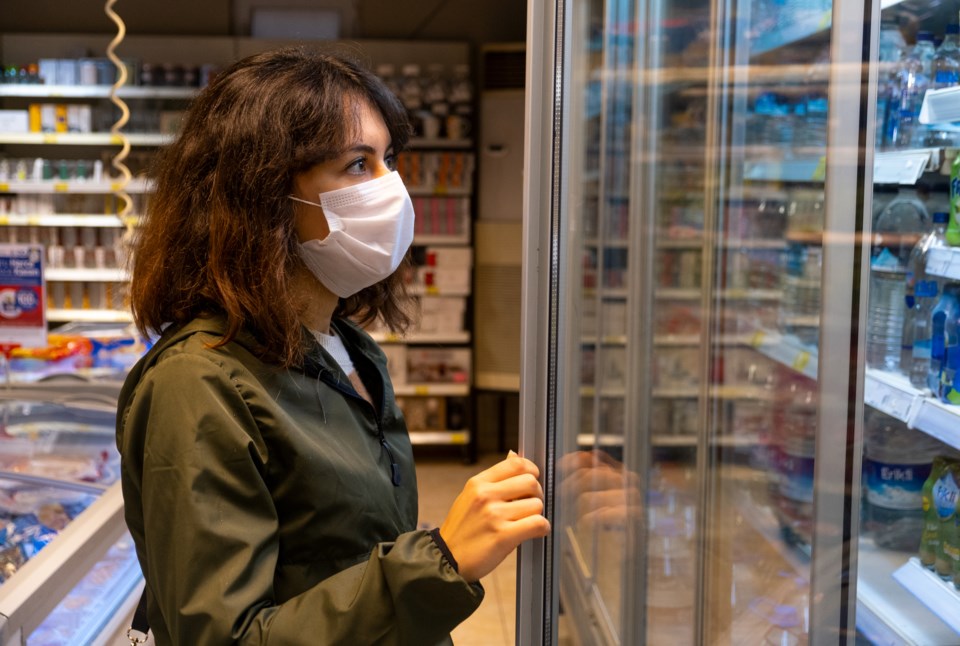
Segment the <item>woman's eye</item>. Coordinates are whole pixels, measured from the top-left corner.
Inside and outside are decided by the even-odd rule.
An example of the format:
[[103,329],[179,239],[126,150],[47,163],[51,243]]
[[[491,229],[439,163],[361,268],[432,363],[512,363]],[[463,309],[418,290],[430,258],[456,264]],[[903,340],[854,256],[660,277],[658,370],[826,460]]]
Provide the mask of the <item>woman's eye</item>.
[[350,164],[347,169],[350,174],[354,174],[358,175],[363,174],[367,171],[366,164],[366,160],[363,158],[359,158]]
[[392,154],[385,157],[384,162],[386,167],[391,171],[395,171],[397,168],[397,155]]

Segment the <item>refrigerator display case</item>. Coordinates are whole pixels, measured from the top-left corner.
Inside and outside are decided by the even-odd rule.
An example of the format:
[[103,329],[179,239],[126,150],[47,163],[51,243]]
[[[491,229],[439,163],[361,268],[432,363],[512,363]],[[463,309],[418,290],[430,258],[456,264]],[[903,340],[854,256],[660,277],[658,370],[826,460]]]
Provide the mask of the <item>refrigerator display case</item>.
[[0,644],[112,644],[125,630],[143,584],[133,544],[124,522],[119,477],[119,455],[115,447],[115,413],[119,382],[80,383],[75,378],[19,385],[0,390],[0,608]]
[[958,144],[960,60],[941,69],[960,9],[956,2],[830,0],[711,2],[699,0],[561,0],[530,8],[528,38],[527,172],[521,414],[522,450],[542,467],[551,536],[522,548],[517,643],[649,644],[829,643],[960,644],[960,595],[952,583],[960,542],[956,535],[960,398],[955,392],[959,264],[949,232],[930,238],[935,212],[950,212],[950,175]]

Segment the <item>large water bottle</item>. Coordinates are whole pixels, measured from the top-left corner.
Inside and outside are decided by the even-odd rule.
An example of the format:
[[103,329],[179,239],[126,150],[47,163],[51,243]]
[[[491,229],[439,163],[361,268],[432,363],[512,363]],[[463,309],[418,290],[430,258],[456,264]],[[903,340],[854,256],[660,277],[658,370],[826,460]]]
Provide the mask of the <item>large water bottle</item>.
[[929,87],[932,60],[935,53],[932,32],[922,31],[917,34],[917,43],[902,60],[897,72],[897,90],[899,105],[896,106],[898,118],[893,139],[898,147],[905,148],[913,146],[922,136],[918,128],[913,128],[917,123],[924,95]]
[[[933,299],[939,291],[935,278],[926,274],[926,263],[931,248],[946,246],[945,231],[949,215],[945,212],[936,212],[933,216],[933,228],[923,236],[911,252],[906,266],[905,283],[905,307],[901,349],[900,370],[909,376],[917,372],[919,383],[924,384],[929,361],[929,322],[928,317],[935,303]],[[917,354],[914,353],[914,346],[919,339],[922,346]]]
[[918,550],[923,528],[922,488],[930,473],[933,460],[943,446],[927,434],[909,429],[904,423],[881,412],[872,410],[864,413],[864,478],[866,498],[864,528],[880,547],[911,552]]
[[884,18],[881,23],[879,58],[878,92],[876,122],[876,144],[879,149],[895,145],[896,141],[894,135],[898,128],[898,122],[900,99],[897,72],[902,58],[907,50],[907,46],[897,23],[893,18]]
[[927,230],[929,218],[925,208],[916,196],[915,191],[908,189],[903,191],[882,210],[874,225],[874,256],[871,262],[870,296],[867,325],[867,364],[871,367],[894,372],[899,369],[904,316],[906,267],[913,247]]
[[927,377],[927,385],[935,396],[940,396],[941,386],[946,365],[948,348],[954,348],[955,353],[958,340],[957,335],[958,331],[957,320],[960,315],[960,300],[958,300],[958,285],[948,283],[944,287],[940,298],[931,315],[931,355],[930,366]]

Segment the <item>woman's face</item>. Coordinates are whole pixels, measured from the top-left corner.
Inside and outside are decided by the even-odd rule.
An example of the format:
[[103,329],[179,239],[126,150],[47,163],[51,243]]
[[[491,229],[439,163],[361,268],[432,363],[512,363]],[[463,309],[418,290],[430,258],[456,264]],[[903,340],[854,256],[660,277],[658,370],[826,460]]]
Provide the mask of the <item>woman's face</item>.
[[[293,195],[303,200],[319,203],[319,194],[372,180],[388,174],[395,169],[395,159],[390,134],[378,110],[364,101],[360,106],[358,138],[334,158],[323,162],[302,173],[294,176]],[[329,233],[329,226],[321,207],[295,201],[295,227],[299,242],[325,239]]]

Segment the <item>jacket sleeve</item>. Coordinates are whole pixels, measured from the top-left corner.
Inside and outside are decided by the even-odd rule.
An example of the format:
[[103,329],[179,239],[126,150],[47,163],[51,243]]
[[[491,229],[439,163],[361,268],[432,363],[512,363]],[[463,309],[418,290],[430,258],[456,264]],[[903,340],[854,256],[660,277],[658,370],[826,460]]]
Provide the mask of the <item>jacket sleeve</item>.
[[461,578],[426,531],[403,533],[394,542],[377,544],[367,560],[331,576],[296,597],[277,604],[272,586],[278,557],[278,515],[265,480],[266,451],[255,420],[230,376],[207,358],[184,354],[166,358],[151,369],[139,386],[122,418],[120,439],[128,523],[135,538],[140,536],[139,555],[149,587],[151,625],[161,621],[174,644],[433,644],[446,641],[451,630],[477,608],[483,596],[482,588]]

